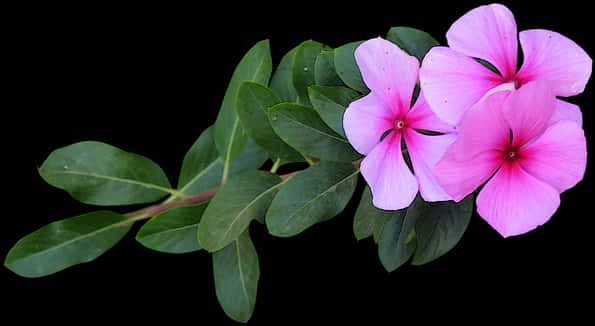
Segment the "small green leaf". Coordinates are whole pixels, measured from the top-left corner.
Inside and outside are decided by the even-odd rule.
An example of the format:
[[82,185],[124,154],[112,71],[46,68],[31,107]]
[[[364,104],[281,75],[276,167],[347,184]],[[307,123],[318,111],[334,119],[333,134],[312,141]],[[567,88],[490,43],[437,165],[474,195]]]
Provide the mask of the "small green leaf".
[[280,98],[282,102],[286,102],[293,103],[297,101],[297,93],[295,88],[293,84],[292,73],[292,68],[294,56],[297,50],[297,46],[291,50],[284,55],[281,60],[271,79],[270,87]]
[[240,155],[246,143],[248,137],[244,132],[236,113],[236,94],[241,82],[247,80],[258,82],[267,86],[272,69],[272,62],[268,40],[264,40],[255,44],[244,56],[236,67],[223,99],[221,107],[214,126],[214,138],[216,146],[223,160],[224,166],[229,166],[230,163]]
[[350,162],[358,160],[361,156],[352,147],[348,141],[328,127],[319,116],[315,110],[311,108],[297,104],[287,103],[282,103],[272,107],[269,111],[269,119],[274,130],[285,142],[301,152],[312,156],[331,161],[346,162]]
[[20,239],[9,252],[5,260],[4,265],[17,274],[26,277],[39,277],[52,274],[74,265],[92,261],[119,242],[129,230],[135,220],[110,211],[97,211],[53,222]]
[[421,212],[420,209],[423,204],[423,200],[418,195],[411,205],[407,208],[401,210],[395,211],[393,216],[384,226],[378,239],[378,252],[379,258],[382,264],[388,272],[392,272],[409,260],[413,254],[416,246],[416,242],[410,239],[411,233],[415,226],[415,222]]
[[256,170],[244,173],[230,179],[217,193],[205,211],[198,230],[198,238],[201,246],[210,252],[220,250],[238,238],[243,231],[247,229],[252,220],[264,217],[267,210],[273,198],[282,185],[280,177],[269,172]]
[[213,267],[216,295],[219,303],[226,315],[236,321],[246,323],[251,318],[255,305],[257,293],[257,288],[260,272],[257,252],[249,236],[247,229],[234,241],[224,248],[212,254]]
[[209,202],[204,202],[196,205],[182,206],[169,209],[157,215],[143,225],[138,232],[136,236],[136,240],[146,247],[157,251],[169,253],[185,253],[200,250],[201,248],[196,236],[198,228],[203,212],[207,206]]
[[[178,184],[178,188],[180,192],[186,195],[192,195],[216,188],[220,185],[222,179],[223,169],[223,160],[218,156],[213,138],[213,126],[210,126],[201,134],[186,154],[184,158]],[[252,140],[249,139],[240,156],[232,162],[229,168],[228,176],[230,177],[246,171],[258,169],[267,160],[267,154],[262,151]]]
[[421,64],[425,55],[433,47],[441,44],[429,34],[423,31],[414,28],[406,27],[392,27],[387,34],[387,39],[397,45],[408,54],[416,57]]
[[353,229],[355,237],[358,241],[373,235],[374,241],[377,241],[385,224],[395,215],[395,211],[389,211],[380,209],[375,207],[372,202],[372,196],[370,188],[367,184],[363,192],[357,209],[355,213]]
[[314,109],[316,110],[324,122],[332,129],[340,135],[345,138],[345,132],[343,128],[343,117],[345,110],[350,103],[361,97],[360,94],[348,88],[342,87],[330,87],[315,85],[308,87],[310,99]]
[[334,50],[323,50],[316,59],[315,66],[315,81],[316,85],[329,86],[345,86],[345,85],[337,74],[334,62]]
[[302,43],[297,48],[294,56],[292,68],[292,78],[294,87],[297,93],[298,103],[303,105],[310,106],[307,87],[315,84],[315,65],[316,59],[323,49],[325,45],[311,40]]
[[413,257],[412,264],[419,265],[427,263],[441,256],[453,248],[459,241],[463,235],[468,225],[473,211],[474,195],[471,194],[459,202],[449,201],[424,203],[419,211],[419,215],[416,219],[415,228],[415,237],[417,240],[417,248]]
[[354,42],[348,43],[335,49],[335,54],[334,61],[337,73],[343,82],[349,87],[363,94],[369,93],[369,90],[365,84],[362,77],[354,56],[355,49],[364,41],[358,41]]
[[169,193],[175,193],[162,169],[157,164],[145,157],[124,151],[111,145],[94,141],[84,141],[60,148],[52,152],[39,169],[39,173],[44,180],[51,185],[67,191],[72,197],[84,203],[96,205],[122,205],[144,203],[156,201]]
[[354,192],[359,171],[351,163],[320,162],[298,173],[286,182],[272,202],[266,214],[266,222],[269,232],[275,236],[288,237],[296,235],[315,224],[329,219],[337,215],[344,209]]
[[280,158],[283,163],[304,161],[304,158],[297,151],[285,143],[274,131],[269,121],[267,112],[269,108],[281,102],[278,96],[268,88],[255,82],[246,81],[242,82],[238,90],[236,107],[238,115],[245,131],[256,144],[269,154],[273,162]]

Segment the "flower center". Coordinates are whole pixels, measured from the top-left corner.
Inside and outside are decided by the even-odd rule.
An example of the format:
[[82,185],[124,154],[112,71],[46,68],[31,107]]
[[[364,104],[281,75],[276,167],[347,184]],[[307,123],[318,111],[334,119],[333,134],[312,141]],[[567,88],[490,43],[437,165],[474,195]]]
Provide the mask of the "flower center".
[[399,120],[395,121],[395,128],[397,129],[401,129],[403,128],[405,124],[403,120]]
[[508,155],[509,159],[516,159],[517,155],[517,153],[513,151],[509,152]]

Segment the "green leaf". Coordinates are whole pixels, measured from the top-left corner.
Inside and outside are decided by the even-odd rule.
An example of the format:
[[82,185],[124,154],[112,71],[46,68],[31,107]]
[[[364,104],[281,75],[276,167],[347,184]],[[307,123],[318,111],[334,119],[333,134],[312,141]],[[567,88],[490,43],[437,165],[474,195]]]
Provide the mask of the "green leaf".
[[271,79],[270,87],[280,98],[282,102],[287,102],[292,103],[297,101],[297,93],[295,88],[293,84],[292,73],[292,68],[294,56],[297,50],[297,46],[291,50],[284,55],[281,60]]
[[94,141],[84,141],[60,148],[52,152],[39,169],[40,176],[49,184],[67,191],[74,198],[84,203],[96,205],[122,205],[144,203],[156,201],[169,193],[175,193],[162,169],[157,164],[145,157],[124,151],[111,145]]
[[369,90],[365,84],[362,77],[354,56],[355,49],[364,41],[358,41],[354,42],[348,43],[335,49],[335,54],[334,61],[337,73],[343,82],[349,87],[363,94],[369,93]]
[[135,220],[110,211],[96,211],[50,223],[20,239],[9,252],[5,260],[4,265],[11,270],[21,276],[28,277],[39,277],[52,274],[74,265],[92,261],[116,244],[129,230]]
[[337,215],[344,209],[354,192],[359,171],[351,163],[320,162],[298,173],[287,181],[272,202],[266,214],[266,222],[269,232],[275,236],[288,237],[296,235],[315,224],[329,219]]
[[[223,160],[218,156],[213,138],[213,126],[208,127],[210,128],[205,129],[188,151],[184,158],[178,184],[178,188],[180,192],[186,195],[192,195],[216,188],[220,185],[222,179],[223,169]],[[230,177],[246,171],[258,169],[267,160],[267,154],[262,151],[252,140],[249,139],[241,155],[230,164],[228,175]]]
[[355,213],[353,229],[355,237],[358,241],[373,235],[375,243],[377,241],[382,231],[385,224],[395,215],[395,211],[389,211],[380,209],[375,207],[372,202],[372,196],[370,188],[367,184],[363,192],[357,209]]
[[316,85],[329,86],[345,86],[336,71],[334,60],[334,50],[323,50],[316,59],[315,64],[315,81]]
[[441,44],[429,34],[423,31],[414,28],[406,27],[392,27],[387,34],[387,40],[391,41],[399,46],[404,51],[410,55],[415,56],[421,64],[425,55],[433,47]]
[[201,246],[210,252],[220,250],[238,238],[242,232],[247,229],[252,220],[264,217],[267,210],[273,198],[277,193],[282,184],[280,176],[264,171],[257,170],[244,173],[230,179],[217,193],[207,208],[199,225],[198,238]]
[[415,237],[417,240],[417,248],[413,257],[412,264],[419,265],[427,263],[441,256],[453,248],[459,241],[463,235],[468,225],[473,211],[474,195],[471,194],[459,202],[449,201],[424,203],[419,211],[419,215],[416,219],[415,228]]
[[297,162],[305,160],[301,154],[284,142],[274,131],[269,121],[267,112],[269,108],[281,102],[278,96],[268,88],[260,84],[248,81],[242,82],[238,90],[236,107],[238,115],[245,131],[256,144],[269,154],[273,161],[280,159],[284,162]]
[[240,155],[245,145],[248,138],[244,132],[236,113],[236,94],[241,82],[248,80],[267,85],[272,71],[272,62],[268,40],[264,40],[255,44],[245,55],[236,67],[227,89],[218,115],[214,127],[214,138],[216,146],[223,160],[224,166],[229,166],[230,163]]
[[300,44],[297,48],[294,56],[292,68],[292,76],[293,84],[297,94],[298,103],[308,106],[310,105],[307,88],[311,85],[315,84],[315,67],[316,59],[325,46],[321,43],[309,40]]
[[330,87],[315,85],[308,87],[310,100],[314,108],[325,123],[338,134],[345,138],[345,132],[343,128],[343,117],[345,110],[350,103],[361,97],[359,94],[351,89],[343,87]]
[[287,143],[299,151],[319,158],[331,161],[350,162],[358,160],[361,156],[351,146],[348,141],[328,127],[319,116],[315,110],[311,108],[297,104],[287,103],[282,103],[272,107],[269,111],[269,118],[274,131]]
[[257,293],[257,288],[260,272],[257,252],[249,236],[247,229],[240,237],[221,250],[215,252],[212,256],[214,276],[216,295],[220,305],[226,314],[228,316],[234,320],[245,323],[251,318],[255,305]]
[[204,202],[196,205],[182,206],[169,209],[157,215],[144,224],[137,233],[136,240],[146,247],[157,251],[169,253],[185,253],[200,250],[201,248],[196,236],[198,228],[203,212],[207,206],[209,202]]

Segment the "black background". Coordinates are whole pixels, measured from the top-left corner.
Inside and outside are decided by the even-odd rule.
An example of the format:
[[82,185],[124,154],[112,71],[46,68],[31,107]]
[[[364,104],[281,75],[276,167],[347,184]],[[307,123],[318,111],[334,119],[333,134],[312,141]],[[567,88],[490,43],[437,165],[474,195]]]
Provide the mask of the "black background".
[[[3,187],[0,257],[2,261],[18,239],[50,222],[96,209],[77,202],[66,193],[44,183],[35,170],[53,149],[84,140],[98,140],[148,157],[161,165],[175,185],[183,156],[203,129],[214,122],[231,74],[244,53],[257,41],[269,38],[275,66],[283,54],[304,40],[312,39],[335,47],[348,42],[384,36],[391,26],[410,26],[425,30],[445,45],[445,32],[457,18],[484,1],[374,3],[370,1],[329,3],[305,2],[280,2],[272,3],[250,2],[203,4],[191,7],[155,5],[30,6],[5,10],[3,47]],[[475,213],[461,242],[450,253],[424,266],[407,265],[390,274],[381,267],[372,239],[356,242],[351,227],[358,200],[352,200],[343,213],[290,239],[272,237],[260,224],[251,225],[251,234],[259,255],[261,273],[255,310],[250,325],[361,322],[366,324],[440,321],[472,321],[479,324],[496,319],[507,321],[556,315],[569,319],[584,316],[592,306],[593,281],[591,229],[593,215],[589,201],[594,171],[590,160],[584,180],[561,195],[561,207],[548,223],[525,235],[503,239]],[[220,309],[215,295],[210,255],[203,251],[175,256],[151,251],[133,240],[140,223],[116,246],[92,262],[39,279],[24,279],[1,266],[0,311],[4,320],[15,315],[22,321],[143,323],[160,321],[176,326],[183,320],[196,325],[234,324]],[[515,15],[518,29],[545,28],[565,34],[594,56],[591,9],[584,1],[544,2],[505,2]],[[593,143],[592,81],[584,93],[567,100],[581,106],[589,150]],[[115,211],[126,212],[133,208],[115,207]],[[360,181],[355,197],[360,194],[364,184]]]

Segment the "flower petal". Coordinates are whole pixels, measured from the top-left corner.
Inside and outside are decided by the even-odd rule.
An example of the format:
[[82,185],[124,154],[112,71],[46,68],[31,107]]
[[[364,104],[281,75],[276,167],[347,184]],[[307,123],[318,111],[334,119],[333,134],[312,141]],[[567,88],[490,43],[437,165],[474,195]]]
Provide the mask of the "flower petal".
[[505,80],[513,77],[516,71],[518,42],[517,35],[517,28],[514,16],[508,8],[499,4],[493,4],[478,7],[470,11],[453,23],[446,35],[447,41],[451,49],[472,57],[480,58],[486,60],[495,66],[500,72]]
[[510,143],[510,128],[502,113],[502,107],[508,97],[512,93],[509,91],[500,91],[485,98],[478,103],[467,113],[460,126],[458,139],[456,143],[456,151],[455,156],[457,160],[462,161],[471,159],[482,152],[496,150],[503,150],[506,145]]
[[445,133],[451,133],[456,131],[456,126],[448,124],[438,118],[434,112],[430,108],[426,100],[425,99],[423,90],[421,90],[415,103],[407,115],[406,119],[406,123],[409,128]]
[[538,138],[528,146],[522,150],[520,163],[525,170],[533,176],[547,183],[562,192],[576,185],[583,177],[585,172],[587,159],[586,139],[583,131],[574,121],[560,121],[550,127]]
[[524,83],[534,80],[542,79],[550,81],[556,96],[561,96],[565,97],[582,93],[590,77],[592,69],[592,60],[586,52],[573,41],[562,35],[552,31],[535,29],[531,30],[522,31],[519,36],[524,56],[524,61],[522,66],[518,73],[517,78]]
[[440,119],[447,123],[454,125],[458,124],[466,111],[470,108],[489,91],[502,83],[501,77],[483,66],[472,58],[445,47],[433,47],[424,58],[420,73],[420,85],[424,92],[424,96],[430,107]]
[[411,105],[411,100],[414,88],[418,78],[419,62],[415,57],[408,55],[395,44],[379,37],[364,42],[356,49],[354,55],[363,79],[365,83],[371,91],[379,95],[391,108],[397,115],[404,114],[408,111]]
[[447,150],[442,158],[435,166],[433,171],[437,181],[448,194],[457,202],[461,200],[476,189],[488,179],[501,164],[501,153],[497,151],[487,151],[480,154],[469,160],[463,161],[458,161],[455,157],[456,147],[456,143],[452,143]]
[[574,122],[580,127],[582,127],[582,113],[579,106],[562,100],[556,99],[556,105],[551,117],[548,123],[548,127],[562,120],[569,120]]
[[370,187],[373,197],[373,205],[381,209],[390,210],[397,210],[407,207],[412,202],[416,195],[418,190],[417,180],[411,172],[405,162],[401,150],[401,134],[396,132],[391,132],[381,143],[374,148],[362,162],[360,167],[362,175]]
[[353,147],[360,153],[364,155],[371,151],[374,146],[380,142],[380,139],[384,132],[394,127],[394,114],[390,108],[375,94],[371,92],[366,96],[351,103],[347,108],[344,114],[343,121],[343,125],[347,138]]
[[452,199],[442,188],[438,183],[434,175],[432,169],[444,154],[446,150],[456,139],[456,134],[433,135],[433,136],[420,134],[412,129],[406,129],[403,134],[414,171],[415,176],[419,183],[419,190],[421,195],[424,200],[429,202],[450,200]]
[[513,144],[526,144],[545,130],[556,106],[556,99],[548,82],[540,80],[531,82],[523,86],[516,91],[512,92],[502,107],[502,113],[511,128],[513,135]]
[[478,214],[504,237],[518,235],[527,232],[548,221],[557,209],[560,203],[560,198],[557,190],[527,173],[517,164],[505,163],[491,180],[486,184],[477,197],[476,201]]

